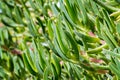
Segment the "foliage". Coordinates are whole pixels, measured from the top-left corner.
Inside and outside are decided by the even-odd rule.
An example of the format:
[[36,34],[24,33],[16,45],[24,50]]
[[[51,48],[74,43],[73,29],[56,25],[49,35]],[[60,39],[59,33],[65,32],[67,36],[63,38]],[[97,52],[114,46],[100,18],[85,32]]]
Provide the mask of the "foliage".
[[119,11],[120,5],[120,0],[0,0],[0,80],[26,80],[24,79],[31,80],[104,80],[120,80],[120,46],[120,9]]

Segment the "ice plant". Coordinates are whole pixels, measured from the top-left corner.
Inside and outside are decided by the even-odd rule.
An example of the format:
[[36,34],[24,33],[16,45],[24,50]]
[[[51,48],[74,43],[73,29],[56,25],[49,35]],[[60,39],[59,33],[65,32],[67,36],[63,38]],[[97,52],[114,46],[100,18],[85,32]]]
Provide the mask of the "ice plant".
[[40,80],[119,80],[120,78],[120,20],[120,0],[0,0],[0,80]]

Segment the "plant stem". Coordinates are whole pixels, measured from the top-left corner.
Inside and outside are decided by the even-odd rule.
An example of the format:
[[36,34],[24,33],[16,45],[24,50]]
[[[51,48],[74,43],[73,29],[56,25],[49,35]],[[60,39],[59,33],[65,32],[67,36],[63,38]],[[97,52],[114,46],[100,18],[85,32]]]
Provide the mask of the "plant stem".
[[109,45],[105,44],[101,46],[91,50],[87,51],[88,54],[92,54],[97,53],[101,51],[102,51],[103,48],[108,48],[108,46]]
[[90,63],[90,64],[94,69],[101,70],[108,70],[110,68],[107,66],[101,65],[94,63]]

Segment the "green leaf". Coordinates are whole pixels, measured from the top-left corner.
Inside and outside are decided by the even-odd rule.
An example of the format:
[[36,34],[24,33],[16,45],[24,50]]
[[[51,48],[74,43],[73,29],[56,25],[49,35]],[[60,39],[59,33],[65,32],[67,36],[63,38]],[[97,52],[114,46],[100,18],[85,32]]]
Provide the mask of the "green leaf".
[[64,43],[65,41],[66,40],[62,38],[64,37],[65,39],[64,33],[62,29],[62,26],[59,22],[58,24],[55,28],[54,24],[53,26],[55,34],[55,36],[58,42],[60,47],[64,54],[66,54],[68,52],[68,48],[66,43]]
[[43,79],[46,80],[50,80],[48,79],[49,75],[50,71],[51,71],[51,67],[49,65],[47,68],[46,66],[46,70],[45,68]]
[[75,24],[70,17],[64,5],[63,4],[62,0],[60,0],[60,9],[63,13],[63,15],[70,23],[70,25],[71,23],[73,27],[74,26],[75,28],[76,25]]
[[[44,72],[45,66],[46,68],[45,56],[44,57],[45,53],[39,40],[39,39],[36,40],[33,41],[33,42],[36,53],[38,53],[39,58],[38,56],[39,60],[39,62],[40,66]],[[43,56],[43,54],[44,54],[44,55]],[[37,55],[36,54],[36,56],[37,56]]]
[[17,6],[16,5],[14,9],[15,13],[14,12],[15,16],[16,17],[14,17],[16,21],[20,24],[23,24],[22,16],[21,15],[20,8]]
[[70,51],[74,53],[70,55],[72,56],[71,57],[75,58],[77,61],[79,58],[79,53],[77,44],[70,33],[69,32],[65,30],[64,33],[65,31],[66,36],[72,47],[72,51]]
[[59,75],[58,77],[57,72],[55,67],[51,62],[51,67],[53,75],[53,79],[56,80],[58,80]]
[[108,25],[108,27],[111,32],[111,33],[116,32],[115,25],[109,16],[108,12],[107,11],[103,9],[103,12],[102,10],[104,18],[106,21]]
[[107,5],[102,1],[96,0],[92,0],[102,7],[109,11],[114,12],[120,10],[117,8],[113,7],[109,5]]
[[119,23],[116,25],[116,29],[119,35],[120,35],[120,23]]
[[65,0],[67,11],[68,9],[68,14],[69,14],[72,20],[72,21],[76,22],[78,20],[76,12],[77,11],[76,8],[74,1],[73,2],[72,4],[71,1],[67,0]]
[[54,37],[53,32],[52,25],[50,24],[52,24],[50,19],[49,21],[48,19],[48,25],[47,23],[48,28],[48,31],[50,39],[53,40],[53,35]]
[[92,37],[84,34],[80,32],[75,31],[75,34],[79,36],[79,37],[83,39],[87,42],[93,43],[101,41],[100,40],[100,39],[96,37]]
[[60,61],[53,53],[52,55],[51,62],[54,66],[58,76],[60,77],[61,75],[61,70]]
[[31,74],[36,75],[37,75],[38,71],[35,64],[33,60],[34,58],[34,56],[31,56],[32,54],[29,50],[25,42],[23,42],[24,44],[23,45],[23,49],[26,48],[26,50],[27,48],[26,53],[25,52],[22,56],[25,64],[28,69],[31,73]]
[[33,69],[29,62],[28,61],[28,60],[25,54],[23,54],[22,57],[23,57],[24,63],[26,66],[29,72],[34,75],[37,75],[37,72],[33,70]]
[[81,11],[83,23],[86,24],[88,22],[88,18],[84,5],[83,7],[83,2],[80,0],[78,0],[76,1]]
[[54,43],[55,49],[56,50],[58,55],[64,60],[68,60],[67,55],[64,54],[60,48],[60,47],[56,39],[53,39]]
[[7,26],[12,27],[24,27],[24,25],[15,23],[13,20],[5,16],[2,18],[2,22]]

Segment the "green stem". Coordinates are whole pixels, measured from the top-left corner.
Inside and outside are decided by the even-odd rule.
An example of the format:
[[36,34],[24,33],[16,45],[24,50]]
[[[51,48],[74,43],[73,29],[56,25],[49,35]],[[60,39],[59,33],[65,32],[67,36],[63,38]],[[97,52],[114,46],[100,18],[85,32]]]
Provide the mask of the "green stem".
[[95,63],[90,63],[91,66],[96,70],[108,70],[109,68],[109,66],[100,65]]
[[108,48],[108,45],[106,44],[103,45],[94,49],[92,49],[86,52],[89,54],[92,54],[97,53],[101,51],[102,51],[103,48]]

